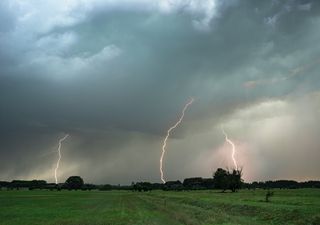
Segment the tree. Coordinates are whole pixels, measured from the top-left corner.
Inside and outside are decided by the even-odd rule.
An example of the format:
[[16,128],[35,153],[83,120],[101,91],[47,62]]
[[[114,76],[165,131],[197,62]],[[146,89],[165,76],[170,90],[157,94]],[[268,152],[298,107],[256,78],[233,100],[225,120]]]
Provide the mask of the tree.
[[221,168],[218,168],[216,172],[214,173],[213,177],[214,187],[218,189],[222,189],[224,191],[223,192],[228,189],[229,189],[233,192],[236,192],[236,190],[240,189],[242,184],[242,178],[241,180],[242,175],[242,171],[240,170],[235,170],[235,169],[230,172],[229,170],[225,170]]
[[204,189],[203,182],[203,178],[199,177],[195,177],[193,178],[188,178],[184,179],[183,184],[184,188],[188,190],[197,190]]
[[214,187],[217,189],[222,189],[223,191],[223,192],[228,189],[228,171],[225,170],[221,168],[218,168],[214,174],[213,177]]
[[99,188],[100,191],[111,191],[112,189],[112,185],[108,184],[104,184],[106,185],[101,185]]
[[242,178],[241,180],[242,175],[242,171],[240,170],[235,170],[235,169],[231,172],[228,171],[228,186],[230,187],[228,187],[232,192],[236,192],[236,190],[240,189],[242,184]]
[[66,187],[70,190],[74,189],[75,190],[81,189],[84,184],[84,183],[83,179],[79,176],[72,176],[68,178],[65,183]]
[[181,182],[182,181],[176,180],[178,181],[168,181],[164,184],[163,188],[165,188],[162,190],[168,191],[172,190],[177,191],[181,191],[183,190],[183,186]]

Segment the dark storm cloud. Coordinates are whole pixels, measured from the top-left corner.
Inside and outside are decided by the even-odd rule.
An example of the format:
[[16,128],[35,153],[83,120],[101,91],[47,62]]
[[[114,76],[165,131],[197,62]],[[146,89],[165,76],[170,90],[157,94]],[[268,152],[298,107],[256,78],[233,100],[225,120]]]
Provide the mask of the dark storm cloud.
[[[52,164],[52,158],[45,158],[44,162],[30,165],[30,159],[54,148],[54,142],[64,131],[75,137],[68,147],[73,150],[68,159],[70,172],[79,172],[93,181],[103,181],[126,182],[131,179],[157,179],[158,150],[161,138],[167,128],[176,118],[184,103],[192,96],[197,99],[187,118],[198,133],[209,130],[243,108],[253,106],[266,99],[275,99],[294,94],[305,95],[312,91],[318,91],[320,85],[317,70],[320,66],[316,63],[291,77],[290,71],[301,68],[320,58],[320,50],[317,44],[320,34],[317,28],[319,24],[319,3],[314,1],[234,1],[227,5],[219,0],[214,7],[192,1],[184,5],[179,1],[164,10],[142,1],[118,3],[106,2],[75,4],[66,9],[60,4],[52,7],[52,12],[46,12],[46,8],[37,8],[33,4],[19,5],[22,14],[17,13],[4,1],[0,6],[0,14],[7,23],[1,24],[0,65],[1,142],[1,169],[5,177],[41,175],[35,172]],[[190,128],[182,126],[177,138],[190,135]],[[141,155],[146,155],[149,160],[133,169]],[[92,165],[98,165],[93,180],[91,173],[84,171]],[[175,177],[188,174],[181,171],[171,175]],[[10,166],[13,161],[21,163],[14,169]],[[199,171],[194,164],[187,172]],[[191,152],[186,158],[194,156],[198,152]],[[258,84],[248,89],[248,84]],[[106,169],[109,175],[101,174]],[[179,156],[175,156],[170,159],[175,160]],[[18,145],[15,140],[20,140]]]

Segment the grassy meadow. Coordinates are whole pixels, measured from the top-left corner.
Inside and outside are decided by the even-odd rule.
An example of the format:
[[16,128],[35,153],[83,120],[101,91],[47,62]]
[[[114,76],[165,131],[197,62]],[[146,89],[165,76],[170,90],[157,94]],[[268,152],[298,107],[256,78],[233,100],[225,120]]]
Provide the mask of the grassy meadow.
[[141,193],[126,191],[60,191],[0,191],[0,225],[101,225],[179,225],[183,224],[190,225],[207,225],[211,224],[240,225],[305,224],[320,225],[320,189],[300,189],[298,190],[274,190],[274,195],[269,203],[264,202],[266,190],[242,190],[237,193],[221,193],[217,191],[203,191],[173,192],[155,191],[148,193]]

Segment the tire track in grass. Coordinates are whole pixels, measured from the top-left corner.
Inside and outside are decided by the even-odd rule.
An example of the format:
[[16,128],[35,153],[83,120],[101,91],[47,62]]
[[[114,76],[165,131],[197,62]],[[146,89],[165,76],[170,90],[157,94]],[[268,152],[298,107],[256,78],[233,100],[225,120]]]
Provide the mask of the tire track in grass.
[[140,198],[140,193],[132,193],[122,197],[123,198],[124,204],[129,212],[130,215],[136,215],[135,220],[129,221],[131,222],[127,224],[155,225],[180,225],[182,224],[178,223],[170,217],[153,207],[152,207]]
[[[183,208],[185,209],[192,208],[191,215],[192,214],[202,222],[206,221],[205,218],[209,221],[219,222],[228,222],[231,224],[282,224],[284,219],[289,224],[301,224],[301,220],[299,218],[303,217],[303,213],[297,210],[278,208],[276,204],[271,207],[265,207],[266,205],[264,202],[261,206],[242,204],[233,203],[229,202],[210,202],[203,199],[201,200],[190,197],[183,196],[179,197],[177,195],[171,196],[155,193],[155,195],[142,197],[150,203],[160,205],[163,198],[170,200],[170,203],[167,203],[168,207],[170,204],[173,208],[168,212],[170,213]],[[244,221],[244,223],[240,223],[240,221]],[[197,214],[201,215],[200,218]],[[236,223],[232,223],[233,220]],[[217,218],[222,218],[220,220]]]
[[[140,200],[144,202],[147,205],[155,210],[159,211],[176,221],[177,221],[181,224],[190,225],[200,225],[199,221],[192,216],[190,215],[193,215],[187,211],[190,209],[187,209],[181,205],[177,205],[177,204],[170,201],[170,202],[167,201],[162,199],[160,200],[151,196],[142,195],[138,197],[141,199]],[[194,208],[191,210],[193,210],[197,211],[200,216],[200,212],[199,209]],[[180,209],[186,209],[184,211]]]

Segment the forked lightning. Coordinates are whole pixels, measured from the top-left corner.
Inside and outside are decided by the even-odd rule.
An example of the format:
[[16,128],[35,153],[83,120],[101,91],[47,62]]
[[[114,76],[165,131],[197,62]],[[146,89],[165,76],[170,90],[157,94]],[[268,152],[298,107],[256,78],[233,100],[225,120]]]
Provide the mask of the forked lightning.
[[232,153],[231,155],[234,165],[235,169],[238,170],[238,167],[237,162],[235,156],[235,154],[236,150],[235,145],[228,137],[228,136],[225,131],[223,127],[221,127],[223,133],[225,137],[226,142],[227,142],[231,145],[232,149]]
[[57,173],[57,171],[59,168],[61,157],[61,150],[62,142],[68,138],[69,136],[69,134],[66,134],[63,138],[59,139],[58,150],[58,159],[54,173],[55,179],[55,183],[58,184]]
[[162,148],[162,153],[160,159],[160,170],[161,180],[164,184],[166,182],[164,178],[163,167],[163,161],[164,155],[166,151],[167,141],[170,136],[171,132],[181,123],[184,117],[185,113],[185,112],[189,106],[193,103],[194,99],[192,97],[189,102],[185,105],[182,111],[182,113],[179,119],[173,126],[168,129],[167,134],[164,140]]

